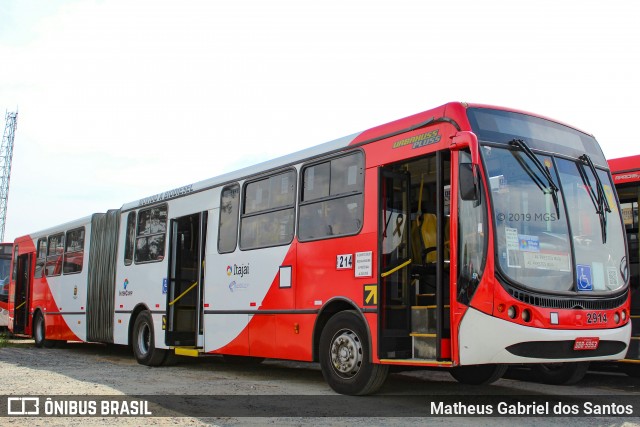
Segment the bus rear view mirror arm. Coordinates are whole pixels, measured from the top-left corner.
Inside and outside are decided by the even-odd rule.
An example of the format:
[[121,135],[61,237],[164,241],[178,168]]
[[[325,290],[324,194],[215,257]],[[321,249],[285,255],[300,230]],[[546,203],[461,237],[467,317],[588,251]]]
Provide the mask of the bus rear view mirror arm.
[[480,205],[480,193],[479,164],[480,160],[479,153],[479,146],[477,137],[472,131],[459,131],[452,137],[451,148],[452,151],[458,151],[468,149],[471,156],[471,164],[467,163],[460,164],[459,175],[459,179],[460,195],[462,200],[475,201],[474,206]]
[[478,166],[480,162],[479,147],[477,136],[473,132],[469,131],[458,131],[455,136],[452,137],[452,141],[450,147],[452,151],[458,151],[466,149],[469,149],[471,155],[472,165]]

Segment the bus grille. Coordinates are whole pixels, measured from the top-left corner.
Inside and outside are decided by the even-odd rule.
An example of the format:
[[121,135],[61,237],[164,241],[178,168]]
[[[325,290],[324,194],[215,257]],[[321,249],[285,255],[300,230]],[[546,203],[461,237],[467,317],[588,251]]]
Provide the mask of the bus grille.
[[624,305],[628,298],[628,291],[618,297],[598,299],[582,299],[542,296],[533,293],[515,289],[509,287],[507,290],[512,297],[526,304],[543,308],[564,309],[602,310],[614,309]]

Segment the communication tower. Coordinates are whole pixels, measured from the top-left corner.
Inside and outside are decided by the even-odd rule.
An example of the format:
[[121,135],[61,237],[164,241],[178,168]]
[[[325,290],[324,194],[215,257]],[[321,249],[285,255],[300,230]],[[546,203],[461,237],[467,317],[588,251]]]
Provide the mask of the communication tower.
[[15,132],[17,124],[18,111],[15,112],[7,112],[5,116],[6,123],[1,146],[0,147],[0,235],[0,242],[4,242],[4,237],[6,221],[9,190],[12,160]]

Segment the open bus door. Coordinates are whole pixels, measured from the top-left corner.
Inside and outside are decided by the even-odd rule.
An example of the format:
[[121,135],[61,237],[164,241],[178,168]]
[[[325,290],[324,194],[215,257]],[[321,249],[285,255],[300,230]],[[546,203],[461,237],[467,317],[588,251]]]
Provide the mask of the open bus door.
[[449,302],[449,224],[448,201],[450,185],[450,158],[448,152],[439,152],[432,155],[382,169],[380,179],[380,258],[379,355],[381,359],[412,359],[428,361],[448,361],[451,357]]
[[204,286],[204,260],[206,239],[207,217],[207,211],[177,218],[171,220],[170,231],[170,246],[169,273],[167,282],[167,316],[165,338],[166,344],[170,346],[191,347],[203,347],[203,307],[202,303]]
[[14,289],[14,293],[9,299],[14,301],[13,328],[13,334],[24,334],[29,332],[30,324],[30,315],[29,317],[32,283],[31,268],[32,258],[32,254],[28,253],[23,255],[18,255],[18,248],[16,245],[14,259],[16,264],[14,270],[15,284]]

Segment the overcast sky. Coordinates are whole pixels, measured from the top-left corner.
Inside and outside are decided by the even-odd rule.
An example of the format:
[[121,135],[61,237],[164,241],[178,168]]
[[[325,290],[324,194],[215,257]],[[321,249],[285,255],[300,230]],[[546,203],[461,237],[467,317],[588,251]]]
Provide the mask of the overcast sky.
[[639,119],[640,77],[640,2],[626,0],[590,1],[538,0],[534,1],[330,0],[315,1],[243,0],[224,1],[202,0],[0,0],[0,112],[4,131],[4,113],[19,108],[5,240],[111,208],[118,208],[124,203],[334,139],[453,101],[468,101],[512,107],[542,114],[569,123],[595,135],[608,158],[640,153],[639,137],[633,134]]

